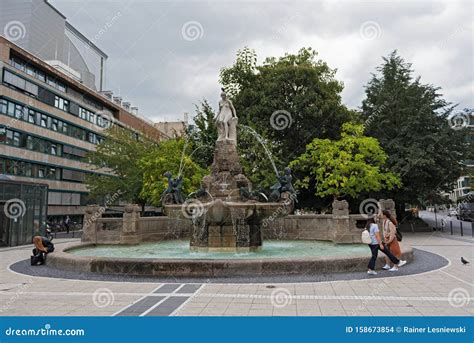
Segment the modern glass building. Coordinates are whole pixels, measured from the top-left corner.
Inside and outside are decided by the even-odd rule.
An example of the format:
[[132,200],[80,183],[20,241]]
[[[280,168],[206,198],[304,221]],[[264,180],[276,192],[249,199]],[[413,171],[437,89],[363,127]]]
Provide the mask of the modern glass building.
[[18,45],[49,64],[61,69],[91,89],[101,91],[105,86],[105,70],[107,55],[93,43],[67,22],[66,17],[46,0],[1,0],[0,5],[0,27],[4,36],[8,39],[12,40]]
[[14,246],[26,244],[30,244],[34,234],[39,233],[44,236],[48,202],[47,202],[48,186],[43,184],[23,182],[16,182],[5,178],[0,181],[0,246]]
[[[111,172],[90,165],[85,158],[87,151],[94,151],[105,135],[104,130],[114,124],[128,130],[135,136],[145,135],[157,141],[166,137],[150,122],[131,110],[130,103],[122,102],[120,97],[113,97],[111,92],[99,92],[103,78],[103,64],[105,57],[94,45],[90,45],[80,33],[65,22],[65,18],[46,1],[2,0],[0,4],[0,24],[6,25],[0,35],[0,176],[7,176],[13,183],[24,182],[44,185],[47,189],[47,212],[49,221],[61,223],[67,215],[75,222],[81,222],[86,206],[89,202],[86,176],[93,173],[103,175]],[[71,44],[68,63],[64,63],[59,53],[61,44]],[[22,231],[17,222],[9,224],[20,237],[33,230],[28,219],[28,231]],[[9,238],[13,245],[24,241],[11,233]],[[38,42],[48,41],[40,54],[36,51]],[[51,42],[58,41],[58,56],[49,54],[57,48]],[[59,63],[52,63],[50,59],[57,58]],[[8,30],[16,24],[17,31]],[[92,79],[88,74],[97,73]],[[84,48],[84,44],[89,45],[89,50]],[[9,38],[2,35],[8,32]],[[8,196],[15,196],[9,191]]]

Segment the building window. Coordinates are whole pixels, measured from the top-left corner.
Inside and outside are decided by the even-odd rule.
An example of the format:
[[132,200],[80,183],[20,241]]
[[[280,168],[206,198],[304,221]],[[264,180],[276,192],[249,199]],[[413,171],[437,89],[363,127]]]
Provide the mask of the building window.
[[13,131],[9,130],[6,130],[6,144],[8,145],[12,145],[13,143]]
[[4,73],[4,77],[3,81],[8,84],[17,88],[22,89],[20,90],[25,90],[26,84],[26,80],[25,80],[18,76],[12,73],[5,69]]
[[34,140],[32,136],[28,136],[26,141],[26,145],[27,149],[32,150],[34,149]]
[[22,119],[23,117],[23,106],[19,105],[16,105],[15,108],[15,117],[18,119]]
[[55,144],[51,144],[50,149],[51,156],[52,155],[57,155],[57,145]]
[[20,133],[18,132],[13,132],[13,146],[20,147],[21,143],[20,138]]
[[34,119],[36,119],[36,115],[35,111],[30,109],[28,112],[28,122],[34,124],[35,124],[36,120]]
[[39,167],[37,170],[38,174],[37,173],[37,177],[42,178],[46,177],[45,176],[45,169],[43,167]]
[[0,101],[0,113],[7,113],[7,101],[2,99]]
[[[55,76],[46,76],[45,73],[34,67],[27,62],[26,62],[21,59],[17,57],[12,56],[10,59],[10,63],[13,67],[17,69],[25,72],[29,75],[34,77],[39,80],[46,83],[51,86],[63,92],[66,92],[66,85],[61,82],[57,80]],[[36,92],[32,94],[37,94]]]
[[41,124],[39,124],[43,127],[47,128],[47,116],[43,114],[41,116]]
[[8,115],[13,117],[15,112],[15,104],[11,102],[9,102],[8,105],[7,113]]
[[[74,125],[70,125],[67,123],[48,115],[27,107],[4,99],[0,99],[0,114],[5,114],[12,117],[15,117],[21,120],[61,133],[84,141],[93,142],[98,145],[102,139],[101,137],[96,135],[88,137],[93,133],[89,131]],[[96,115],[89,111],[88,111],[94,119]]]
[[69,101],[62,98],[58,96],[55,96],[55,107],[67,112],[69,111]]

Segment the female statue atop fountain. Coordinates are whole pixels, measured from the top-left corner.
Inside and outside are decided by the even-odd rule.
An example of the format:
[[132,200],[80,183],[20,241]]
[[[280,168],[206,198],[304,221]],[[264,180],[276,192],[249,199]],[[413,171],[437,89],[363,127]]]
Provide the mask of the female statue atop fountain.
[[221,99],[219,102],[219,112],[215,119],[217,124],[218,134],[218,141],[227,140],[236,141],[236,131],[237,117],[235,109],[231,101],[227,97],[225,92],[222,87]]

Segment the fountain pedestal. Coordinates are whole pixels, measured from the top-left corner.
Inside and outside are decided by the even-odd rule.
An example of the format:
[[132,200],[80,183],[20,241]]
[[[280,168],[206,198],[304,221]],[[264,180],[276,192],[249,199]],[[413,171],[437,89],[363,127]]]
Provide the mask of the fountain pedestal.
[[201,187],[206,192],[206,197],[195,199],[189,199],[183,204],[171,204],[165,205],[165,211],[169,216],[176,217],[181,215],[193,221],[190,245],[190,249],[200,251],[227,251],[246,252],[260,249],[262,245],[262,223],[269,218],[274,218],[290,214],[293,208],[293,199],[281,197],[280,202],[260,202],[253,200],[243,199],[240,194],[241,187],[251,190],[251,183],[243,173],[236,146],[236,139],[219,139],[216,143],[213,163],[211,167],[211,174],[202,178]]
[[242,169],[234,140],[225,139],[223,140],[218,140],[215,147],[213,163],[211,167],[211,174],[204,177],[202,181],[202,188],[207,190],[214,198],[226,199],[226,200],[239,198],[239,191],[240,187],[251,188],[251,183],[242,173]]

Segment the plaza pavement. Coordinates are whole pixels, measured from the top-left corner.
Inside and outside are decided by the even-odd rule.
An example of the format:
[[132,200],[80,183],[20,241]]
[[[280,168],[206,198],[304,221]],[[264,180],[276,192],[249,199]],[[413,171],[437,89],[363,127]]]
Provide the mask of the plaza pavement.
[[[401,316],[473,316],[474,276],[473,270],[474,258],[474,240],[453,238],[430,233],[419,234],[405,234],[403,243],[443,256],[451,262],[444,268],[420,274],[386,278],[304,283],[234,284],[203,283],[195,284],[162,284],[147,282],[120,282],[77,280],[36,277],[15,273],[8,268],[10,264],[29,258],[31,246],[0,249],[0,315],[39,316],[110,316],[114,315],[171,316]],[[472,263],[465,265],[460,262],[461,255]],[[71,240],[56,240],[57,245]]]

